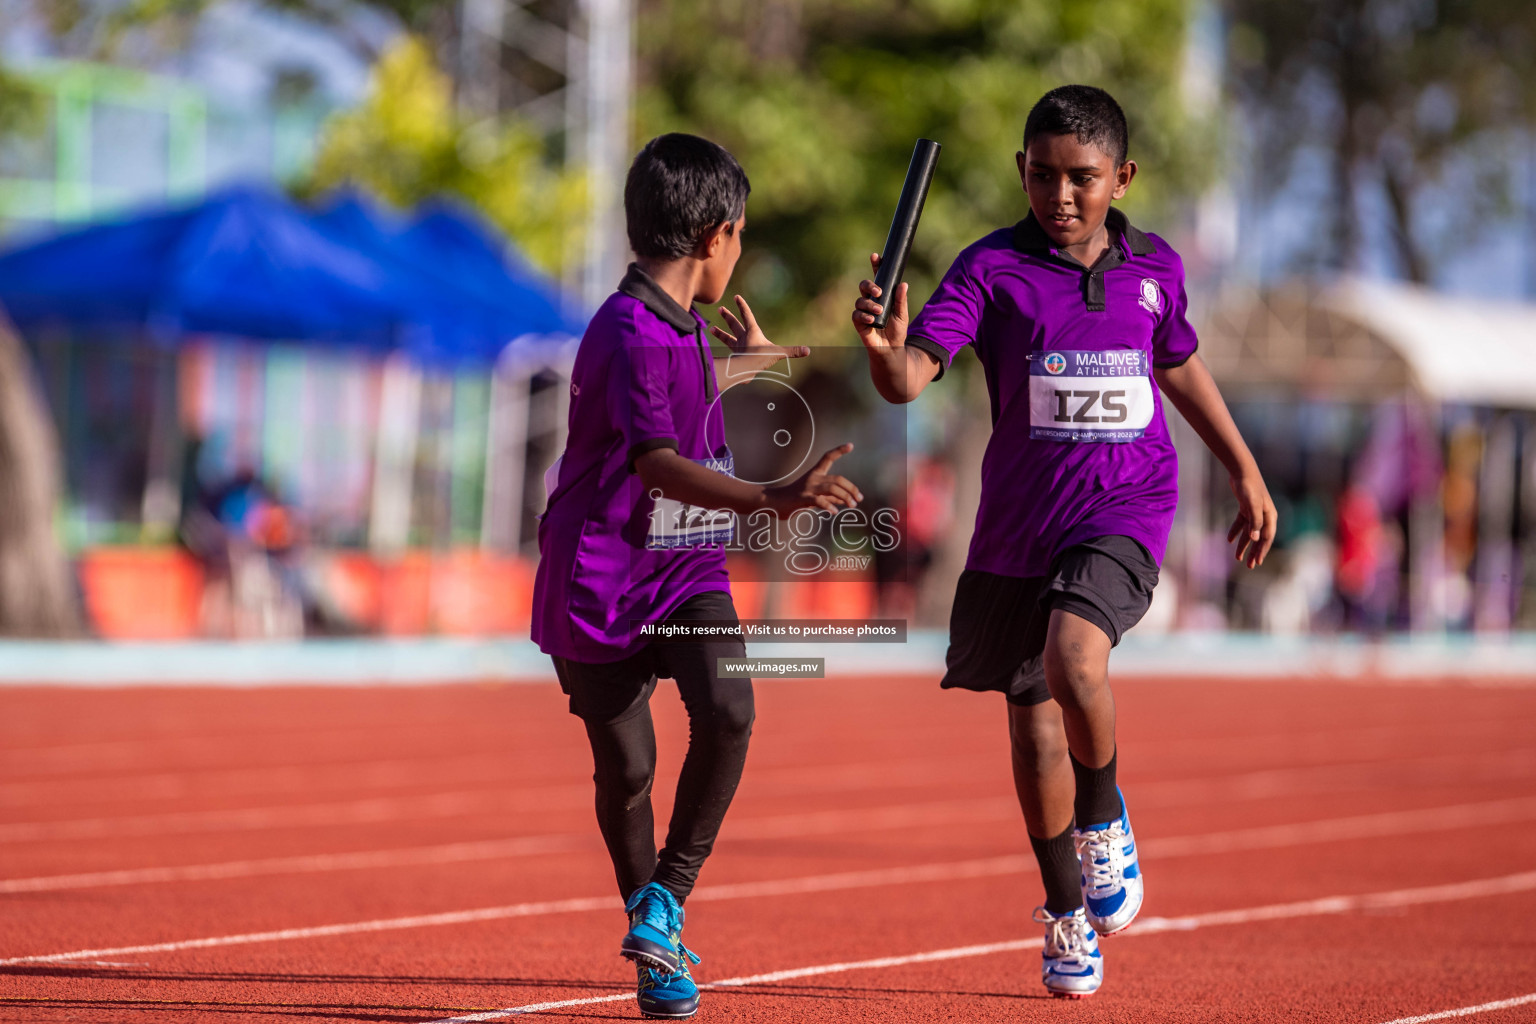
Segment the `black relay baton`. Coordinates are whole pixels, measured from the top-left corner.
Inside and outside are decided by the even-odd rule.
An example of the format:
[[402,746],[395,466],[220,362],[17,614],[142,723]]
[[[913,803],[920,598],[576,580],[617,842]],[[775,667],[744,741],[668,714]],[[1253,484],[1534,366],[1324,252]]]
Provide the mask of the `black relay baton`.
[[941,149],[940,143],[920,138],[916,143],[900,197],[875,277],[882,309],[873,321],[874,328],[883,328],[894,305],[895,291],[901,280]]

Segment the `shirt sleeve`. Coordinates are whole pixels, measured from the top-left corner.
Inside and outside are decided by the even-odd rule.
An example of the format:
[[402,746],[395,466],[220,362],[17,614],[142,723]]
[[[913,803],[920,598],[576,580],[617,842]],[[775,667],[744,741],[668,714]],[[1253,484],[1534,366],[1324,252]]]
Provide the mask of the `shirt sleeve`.
[[1182,262],[1175,259],[1174,273],[1169,282],[1166,308],[1153,333],[1153,363],[1155,368],[1171,368],[1184,365],[1198,349],[1198,337],[1188,318],[1188,299]]
[[632,333],[625,336],[615,355],[608,377],[608,404],[613,423],[622,436],[626,450],[626,464],[633,473],[635,459],[646,452],[662,448],[680,449],[669,397],[673,349]]
[[933,294],[909,328],[906,345],[920,349],[934,356],[939,361],[939,371],[934,380],[939,379],[951,364],[955,355],[967,345],[974,343],[979,332],[985,305],[983,294],[970,272],[966,256],[963,252],[950,267]]

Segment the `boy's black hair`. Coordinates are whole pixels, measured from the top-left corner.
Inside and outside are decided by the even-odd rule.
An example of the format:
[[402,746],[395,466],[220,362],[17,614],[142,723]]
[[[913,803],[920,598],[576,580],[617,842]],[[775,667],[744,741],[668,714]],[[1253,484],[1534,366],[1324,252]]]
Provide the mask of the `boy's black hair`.
[[1082,145],[1095,145],[1114,159],[1117,167],[1125,163],[1128,152],[1128,129],[1123,109],[1109,93],[1096,87],[1081,85],[1067,85],[1050,90],[1034,106],[1027,117],[1023,140],[1025,150],[1033,138],[1042,134],[1072,135]]
[[655,137],[642,148],[628,171],[624,195],[627,231],[631,247],[639,257],[678,259],[692,252],[706,232],[724,223],[732,224],[742,216],[751,185],[737,160],[721,146],[691,134],[673,133]]

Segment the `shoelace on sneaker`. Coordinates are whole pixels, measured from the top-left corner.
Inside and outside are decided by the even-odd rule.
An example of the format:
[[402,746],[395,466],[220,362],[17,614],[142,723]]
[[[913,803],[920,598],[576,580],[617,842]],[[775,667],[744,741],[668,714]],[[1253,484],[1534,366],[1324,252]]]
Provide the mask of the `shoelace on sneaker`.
[[[653,891],[647,893],[636,908],[645,924],[665,934],[676,937],[676,950],[694,964],[701,963],[701,958],[682,943],[680,937],[683,921],[682,906]],[[687,963],[681,963],[680,971],[662,975],[667,979],[676,973],[688,974]]]
[[1086,918],[1082,914],[1052,915],[1043,907],[1036,907],[1032,918],[1037,922],[1048,925],[1045,941],[1044,951],[1047,956],[1056,959],[1069,959],[1081,963],[1089,959],[1085,946],[1086,938],[1084,933],[1087,926]]
[[[697,964],[701,962],[701,958],[682,943],[681,934],[684,922],[683,910],[680,904],[669,900],[666,908],[668,917],[666,930],[668,934],[675,937],[677,951],[693,963]],[[687,973],[687,963],[680,961],[680,969],[682,973]]]
[[1090,891],[1097,895],[1119,888],[1118,877],[1125,865],[1124,844],[1127,834],[1123,828],[1117,824],[1102,830],[1083,832],[1074,837],[1074,845],[1090,884]]
[[647,891],[636,908],[642,923],[665,934],[671,934],[673,930],[673,910],[668,901],[655,891]]

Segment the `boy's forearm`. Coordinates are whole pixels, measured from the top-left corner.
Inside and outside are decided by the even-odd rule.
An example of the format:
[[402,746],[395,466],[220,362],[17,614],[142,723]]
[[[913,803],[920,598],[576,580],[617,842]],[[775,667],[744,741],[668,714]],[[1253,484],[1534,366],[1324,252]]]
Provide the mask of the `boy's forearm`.
[[1158,385],[1230,474],[1237,478],[1257,471],[1257,464],[1237,428],[1215,382],[1199,355],[1195,354],[1182,366],[1156,370],[1155,374]]
[[930,355],[914,347],[903,346],[883,352],[869,351],[870,366],[872,382],[880,395],[892,404],[904,404],[915,399],[937,373],[938,364]]
[[744,514],[769,507],[769,496],[765,488],[716,472],[679,455],[670,449],[659,449],[640,456],[634,465],[647,491],[658,491],[666,498],[704,508],[726,510]]

